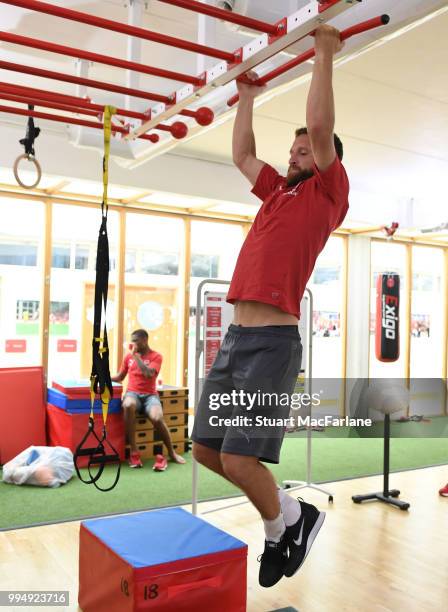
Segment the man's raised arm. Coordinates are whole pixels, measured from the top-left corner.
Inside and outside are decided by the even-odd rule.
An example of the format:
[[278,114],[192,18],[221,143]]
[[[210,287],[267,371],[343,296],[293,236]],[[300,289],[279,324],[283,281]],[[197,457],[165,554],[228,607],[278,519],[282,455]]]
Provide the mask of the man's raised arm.
[[331,165],[336,156],[334,141],[335,109],[332,80],[334,55],[342,49],[343,44],[340,39],[340,32],[331,26],[321,24],[315,32],[315,47],[316,53],[314,62],[312,79],[307,101],[306,122],[314,159],[319,170],[324,171]]
[[[237,82],[240,99],[234,124],[232,145],[233,159],[236,166],[249,181],[254,186],[258,176],[264,164],[265,163],[256,157],[256,151],[255,138],[253,130],[253,110],[254,100],[261,88],[255,85],[249,85]],[[250,72],[246,76],[252,80],[256,80],[257,76],[254,72]]]

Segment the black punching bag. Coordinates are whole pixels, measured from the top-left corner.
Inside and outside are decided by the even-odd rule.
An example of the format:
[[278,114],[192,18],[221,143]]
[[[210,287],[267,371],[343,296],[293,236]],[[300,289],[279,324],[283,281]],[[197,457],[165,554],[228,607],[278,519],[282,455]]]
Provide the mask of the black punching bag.
[[399,341],[399,296],[400,279],[398,274],[392,273],[383,273],[378,276],[377,281],[376,320],[376,339],[375,346],[377,359],[383,362],[392,362],[398,360],[400,352]]

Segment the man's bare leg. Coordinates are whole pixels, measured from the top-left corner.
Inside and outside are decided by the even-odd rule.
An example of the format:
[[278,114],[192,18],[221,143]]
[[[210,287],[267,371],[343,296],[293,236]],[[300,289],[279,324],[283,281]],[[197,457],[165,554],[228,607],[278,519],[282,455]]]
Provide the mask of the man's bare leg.
[[197,443],[193,443],[193,455],[197,461],[237,486],[245,493],[264,519],[271,520],[277,518],[280,512],[280,506],[276,483],[270,471],[256,458],[220,452]]
[[123,402],[123,407],[125,424],[126,438],[128,444],[130,445],[131,451],[133,453],[137,452],[137,449],[135,437],[135,420],[136,404],[135,400],[129,398],[125,398]]
[[173,447],[171,438],[170,433],[163,419],[163,414],[161,408],[157,406],[151,406],[150,412],[148,416],[153,424],[154,428],[160,435],[164,443],[167,448],[170,458],[175,462],[181,464],[185,464],[185,459],[180,455],[175,452]]
[[276,482],[271,472],[261,463],[257,457],[252,457],[225,453],[221,453],[221,460],[224,471],[231,480],[240,488],[241,488],[259,512],[264,520],[271,521],[278,518],[281,511]]
[[218,451],[204,445],[194,442],[192,449],[193,457],[201,464],[226,479],[233,484],[235,484],[224,471],[221,460],[221,453]]

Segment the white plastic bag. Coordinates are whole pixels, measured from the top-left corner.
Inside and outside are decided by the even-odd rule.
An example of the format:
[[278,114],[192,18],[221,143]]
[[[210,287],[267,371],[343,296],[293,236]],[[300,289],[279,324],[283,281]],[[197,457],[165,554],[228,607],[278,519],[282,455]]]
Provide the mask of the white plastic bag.
[[68,448],[60,447],[31,446],[3,466],[3,482],[8,483],[21,485],[26,484],[39,486],[56,487],[67,482],[72,476],[74,471],[73,454]]

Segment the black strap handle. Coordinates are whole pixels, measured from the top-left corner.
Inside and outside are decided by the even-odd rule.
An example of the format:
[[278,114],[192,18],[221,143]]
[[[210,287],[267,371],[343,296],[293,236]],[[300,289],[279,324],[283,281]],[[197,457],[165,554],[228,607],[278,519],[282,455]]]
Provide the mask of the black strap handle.
[[[105,453],[95,454],[91,455],[88,465],[88,471],[93,484],[99,491],[106,492],[112,490],[118,482],[120,476],[121,464],[120,456],[112,444],[112,443],[107,440],[105,426],[103,432],[103,439],[102,450]],[[101,487],[98,483],[98,478],[92,476],[91,467],[95,465],[99,465],[98,472],[102,475],[105,465],[113,463],[117,463],[117,471],[114,479],[111,485],[107,487]],[[104,442],[107,444],[111,452],[106,454],[104,446]]]
[[[74,465],[78,477],[84,484],[92,484],[100,478],[104,469],[104,465],[100,466],[97,474],[93,478],[89,470],[90,479],[87,479],[82,476],[78,462],[80,457],[89,457],[101,453],[105,455],[103,444],[103,440],[96,434],[94,427],[94,420],[90,415],[88,429],[87,431],[78,445],[74,454]],[[91,434],[98,442],[97,446],[92,447],[90,446],[84,448],[84,445]]]
[[[25,155],[35,157],[34,140],[39,136],[41,130],[37,127],[35,127],[33,117],[29,116],[27,123],[27,126],[25,138],[22,139],[18,142],[25,147]],[[28,105],[28,110],[34,110],[34,105]]]

